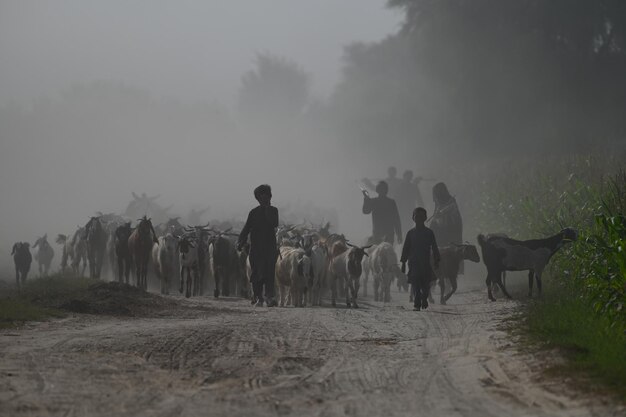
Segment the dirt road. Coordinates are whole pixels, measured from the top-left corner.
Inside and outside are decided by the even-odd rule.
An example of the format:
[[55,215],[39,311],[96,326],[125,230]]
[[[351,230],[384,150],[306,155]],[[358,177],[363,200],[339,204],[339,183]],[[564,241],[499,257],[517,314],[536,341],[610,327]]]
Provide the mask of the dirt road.
[[597,416],[623,415],[624,410],[569,396],[562,387],[543,383],[530,356],[517,353],[508,335],[498,329],[502,319],[513,313],[517,303],[502,301],[486,303],[483,287],[464,289],[446,306],[434,305],[426,312],[412,312],[404,294],[394,294],[394,302],[386,305],[365,300],[358,310],[323,308],[254,308],[242,300],[178,299],[188,308],[185,314],[163,310],[161,318],[118,318],[81,315],[0,333],[0,416],[232,416],[273,415],[358,416]]

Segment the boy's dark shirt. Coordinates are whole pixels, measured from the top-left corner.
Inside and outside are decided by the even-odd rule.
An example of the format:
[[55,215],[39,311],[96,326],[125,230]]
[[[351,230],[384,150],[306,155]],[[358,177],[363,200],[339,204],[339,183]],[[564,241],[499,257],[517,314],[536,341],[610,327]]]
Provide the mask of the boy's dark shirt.
[[400,219],[396,203],[393,199],[386,197],[380,196],[373,198],[365,198],[362,210],[363,214],[372,214],[373,236],[379,239],[393,242],[394,234],[399,238],[402,236]]
[[275,228],[278,227],[278,211],[276,207],[270,206],[258,206],[250,211],[245,225],[240,234],[238,241],[238,245],[245,243],[249,233],[251,242],[250,253],[251,258],[260,255],[275,255],[277,250]]
[[409,265],[409,272],[411,276],[415,276],[425,274],[430,274],[431,270],[430,263],[430,255],[432,250],[433,257],[436,265],[440,260],[440,255],[433,231],[425,226],[418,226],[408,231],[404,243],[400,260],[403,263],[408,261]]

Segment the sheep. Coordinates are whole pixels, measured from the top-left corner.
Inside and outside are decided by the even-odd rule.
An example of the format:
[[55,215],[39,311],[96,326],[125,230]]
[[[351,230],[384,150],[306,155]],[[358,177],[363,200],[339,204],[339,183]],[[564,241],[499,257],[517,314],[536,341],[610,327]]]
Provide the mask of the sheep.
[[507,298],[511,298],[501,280],[502,271],[529,271],[529,297],[532,297],[533,283],[533,275],[536,279],[539,294],[541,294],[542,287],[541,276],[550,259],[565,243],[577,240],[578,232],[571,228],[565,228],[555,235],[544,239],[539,239],[522,241],[496,236],[478,235],[478,242],[481,247],[483,259],[488,271],[486,280],[489,300],[495,301],[492,292],[491,283],[497,284]]

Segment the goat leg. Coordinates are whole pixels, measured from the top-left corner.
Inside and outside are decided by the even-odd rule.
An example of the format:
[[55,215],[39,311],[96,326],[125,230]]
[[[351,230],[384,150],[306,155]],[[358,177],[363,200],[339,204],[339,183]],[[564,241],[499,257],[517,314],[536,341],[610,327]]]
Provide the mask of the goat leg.
[[445,301],[448,301],[451,296],[456,292],[457,288],[457,281],[458,280],[454,279],[452,280],[451,281],[451,292],[445,296]]
[[357,276],[351,280],[352,301],[352,304],[354,308],[358,308],[357,299],[359,287],[359,277]]
[[542,282],[541,277],[542,273],[540,270],[539,272],[535,272],[535,275],[537,283],[538,295],[541,296],[542,292]]
[[336,307],[336,297],[337,293],[336,282],[336,275],[333,274],[331,278],[331,303],[333,307]]
[[219,296],[219,282],[221,277],[220,276],[220,268],[219,266],[215,268],[214,280],[215,280],[214,298],[218,298]]
[[440,304],[444,305],[446,304],[445,287],[445,277],[443,276],[441,276],[440,280],[439,278],[440,296]]
[[512,299],[512,298],[506,289],[500,281],[499,281],[495,283],[499,286],[503,293],[508,299]]
[[492,290],[492,281],[490,277],[490,275],[489,273],[486,279],[486,284],[488,291],[488,299],[491,301],[495,301],[497,300],[493,297]]

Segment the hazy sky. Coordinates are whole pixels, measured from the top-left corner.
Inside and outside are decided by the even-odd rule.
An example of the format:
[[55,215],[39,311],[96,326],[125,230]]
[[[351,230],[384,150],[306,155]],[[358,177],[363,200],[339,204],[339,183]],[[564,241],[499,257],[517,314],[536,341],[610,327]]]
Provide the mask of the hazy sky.
[[[193,1],[71,0],[62,1],[0,0],[0,106],[14,100],[27,106],[44,95],[61,104],[10,119],[11,109],[5,109],[9,122],[0,126],[0,266],[9,264],[10,245],[17,240],[30,240],[43,234],[71,233],[97,211],[122,211],[130,199],[130,191],[161,194],[160,205],[175,204],[175,214],[184,215],[189,207],[213,206],[210,216],[229,215],[242,215],[253,205],[252,190],[260,181],[275,185],[275,201],[279,206],[299,201],[313,201],[320,206],[338,208],[341,228],[357,240],[370,231],[370,219],[360,214],[361,195],[354,181],[366,174],[359,166],[369,166],[320,146],[314,132],[297,132],[279,149],[253,135],[227,136],[208,120],[194,118],[198,108],[188,116],[195,124],[187,125],[185,115],[159,113],[159,108],[124,111],[125,100],[116,95],[121,107],[107,107],[106,100],[70,108],[58,94],[74,84],[105,80],[123,84],[149,90],[157,99],[166,96],[188,101],[216,101],[231,107],[235,102],[242,74],[253,67],[256,53],[267,52],[292,59],[311,75],[313,94],[326,98],[340,78],[344,45],[359,41],[377,41],[398,30],[402,14],[385,8],[386,0],[219,0]],[[380,170],[372,170],[372,175],[383,175],[388,155]]]
[[46,94],[53,95],[73,83],[99,79],[120,81],[148,89],[158,95],[174,96],[184,99],[217,101],[231,106],[234,102],[242,73],[251,68],[256,52],[269,52],[293,59],[312,75],[314,94],[327,96],[339,78],[341,66],[342,47],[354,41],[371,41],[380,39],[397,30],[402,14],[385,8],[385,0],[207,0],[203,1],[185,0],[170,1],[152,0],[74,0],[56,1],[0,0],[0,104],[12,99],[27,103],[33,98]]

